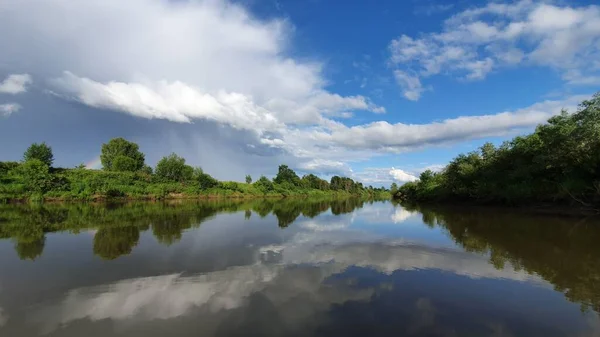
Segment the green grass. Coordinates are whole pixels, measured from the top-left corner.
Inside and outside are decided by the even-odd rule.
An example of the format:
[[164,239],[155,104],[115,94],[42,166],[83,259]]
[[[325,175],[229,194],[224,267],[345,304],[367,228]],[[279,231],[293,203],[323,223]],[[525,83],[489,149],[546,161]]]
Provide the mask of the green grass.
[[171,182],[162,180],[154,175],[138,172],[115,172],[99,170],[91,170],[79,168],[73,169],[51,169],[44,185],[51,186],[42,192],[33,188],[28,188],[26,180],[18,164],[10,169],[0,172],[0,202],[53,200],[62,201],[88,201],[106,199],[151,200],[189,198],[266,198],[301,197],[332,197],[337,198],[353,196],[385,198],[390,198],[389,193],[379,190],[356,189],[352,191],[338,190],[323,190],[299,187],[288,184],[273,184],[272,190],[264,191],[259,185],[228,181],[218,182],[217,186],[205,189],[200,188],[199,184],[193,180],[181,182]]

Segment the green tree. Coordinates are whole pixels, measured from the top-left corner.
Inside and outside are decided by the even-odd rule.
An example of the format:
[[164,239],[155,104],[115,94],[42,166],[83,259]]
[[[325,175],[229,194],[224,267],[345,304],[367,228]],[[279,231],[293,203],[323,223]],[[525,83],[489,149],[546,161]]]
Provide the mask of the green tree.
[[43,162],[37,159],[30,159],[22,164],[19,168],[26,188],[30,191],[38,192],[43,193],[51,189],[52,185],[52,177],[49,172],[49,167]]
[[140,172],[148,175],[152,175],[153,171],[152,167],[148,166],[149,165],[144,165],[140,170]]
[[114,158],[114,159],[112,163],[112,171],[127,172],[134,172],[138,170],[138,163],[132,158],[123,155],[119,155]]
[[245,180],[247,184],[251,184],[252,182],[252,177],[250,175],[246,175]]
[[193,180],[197,182],[200,189],[207,189],[215,187],[219,185],[219,182],[214,178],[208,174],[204,172],[203,172],[202,168],[198,167],[193,170]]
[[101,155],[100,157],[104,170],[113,171],[119,171],[117,167],[115,167],[115,160],[120,156],[129,158],[135,162],[134,166],[129,163],[125,163],[124,159],[117,160],[118,165],[124,166],[129,172],[131,167],[133,167],[132,171],[136,171],[141,169],[144,167],[145,155],[139,151],[139,147],[138,144],[128,141],[123,138],[114,138],[107,143],[102,145]]
[[275,183],[280,184],[287,182],[293,185],[298,186],[300,185],[300,179],[296,173],[286,165],[280,165],[278,169],[278,172],[274,180]]
[[398,191],[398,186],[395,182],[391,184],[390,191],[392,195],[395,195]]
[[44,142],[39,144],[34,142],[25,152],[23,158],[24,161],[27,161],[35,159],[40,161],[49,167],[51,167],[54,159],[53,155],[52,148]]
[[190,166],[185,164],[185,159],[173,153],[168,156],[162,158],[157,164],[155,171],[156,176],[169,181],[176,181],[181,182],[193,179],[194,169]]

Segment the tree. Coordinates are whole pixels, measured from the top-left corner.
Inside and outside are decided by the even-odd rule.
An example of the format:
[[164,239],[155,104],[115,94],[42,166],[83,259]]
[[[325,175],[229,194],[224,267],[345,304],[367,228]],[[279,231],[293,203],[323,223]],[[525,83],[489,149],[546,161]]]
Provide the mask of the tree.
[[119,156],[130,158],[134,162],[129,162],[125,165],[125,160],[121,159],[117,161],[117,166],[123,165],[128,170],[133,167],[132,171],[136,171],[141,169],[144,167],[145,155],[139,151],[139,147],[138,144],[128,141],[123,138],[114,138],[107,143],[102,145],[101,155],[100,157],[104,170],[113,171],[119,171],[123,166],[117,167],[115,165],[115,161]]
[[247,184],[251,184],[252,182],[252,177],[250,175],[246,175],[245,180]]
[[28,161],[33,159],[37,159],[46,165],[46,166],[51,167],[54,159],[51,147],[44,142],[40,144],[34,142],[25,152],[23,158],[24,161]]
[[152,175],[153,171],[152,167],[148,166],[149,165],[144,165],[140,170],[140,172],[148,175]]
[[127,172],[134,172],[138,170],[137,163],[134,159],[123,155],[119,155],[114,158],[112,165],[112,171]]
[[156,176],[171,181],[176,181],[181,182],[192,179],[194,173],[194,169],[190,166],[185,164],[185,159],[173,153],[168,156],[162,158],[157,164],[155,171]]
[[300,184],[300,179],[296,173],[286,165],[280,165],[278,169],[278,173],[274,179],[274,183],[281,184],[285,182],[291,183],[292,185],[299,186]]
[[391,184],[390,191],[392,195],[395,195],[398,191],[398,186],[395,182]]
[[219,182],[207,173],[203,172],[202,168],[198,167],[193,170],[193,180],[197,182],[200,189],[207,189],[218,186]]

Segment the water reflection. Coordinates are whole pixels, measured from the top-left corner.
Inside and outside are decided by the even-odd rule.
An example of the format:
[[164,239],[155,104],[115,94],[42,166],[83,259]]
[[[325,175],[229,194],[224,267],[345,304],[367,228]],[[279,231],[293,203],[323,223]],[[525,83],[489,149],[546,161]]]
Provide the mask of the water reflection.
[[582,309],[592,308],[600,313],[600,251],[597,246],[600,241],[600,224],[596,218],[581,218],[536,216],[489,209],[467,209],[453,210],[442,208],[423,208],[405,205],[408,209],[417,210],[423,214],[423,222],[431,226],[439,226],[445,229],[456,242],[467,251],[489,255],[489,262],[497,268],[501,268],[509,263],[517,269],[540,276],[554,285],[555,289],[564,293],[572,301],[582,303]]
[[[115,336],[119,335],[136,336],[366,336],[599,336],[600,330],[598,315],[599,252],[592,245],[599,239],[600,229],[592,219],[552,218],[486,210],[432,209],[353,200],[309,202],[300,199],[166,204],[129,204],[105,206],[1,206],[0,236],[12,240],[20,258],[39,259],[25,262],[0,254],[0,305],[0,334],[10,336]],[[106,261],[83,254],[67,254],[68,248],[88,245],[91,239],[94,253]],[[33,275],[43,275],[44,283],[33,279]],[[73,233],[92,232],[93,237]]]
[[45,241],[45,233],[67,231],[76,233],[87,230],[96,230],[93,249],[95,254],[105,259],[111,260],[130,253],[138,243],[140,232],[151,228],[154,236],[161,244],[170,245],[179,241],[184,231],[191,228],[200,226],[202,222],[220,213],[244,211],[246,220],[250,219],[253,211],[263,218],[272,213],[277,218],[279,227],[284,228],[290,226],[300,215],[311,218],[315,217],[331,208],[332,213],[337,215],[351,212],[364,204],[365,200],[351,198],[340,200],[310,200],[294,198],[296,199],[272,200],[194,202],[98,204],[85,205],[81,204],[66,205],[62,204],[31,205],[0,205],[0,238],[11,238],[15,243],[15,249],[21,259],[33,260],[42,254]]

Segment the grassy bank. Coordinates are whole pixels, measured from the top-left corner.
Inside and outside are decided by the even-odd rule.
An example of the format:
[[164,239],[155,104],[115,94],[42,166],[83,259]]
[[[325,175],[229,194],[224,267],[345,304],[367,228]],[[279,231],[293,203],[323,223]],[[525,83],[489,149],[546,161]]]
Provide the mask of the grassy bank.
[[425,171],[420,176],[418,181],[408,183],[400,187],[394,194],[395,198],[413,202],[457,203],[498,204],[517,206],[556,205],[597,212],[600,208],[600,125],[600,94],[596,94],[592,99],[581,103],[577,112],[571,113],[564,111],[559,115],[550,118],[546,124],[539,125],[533,133],[515,138],[497,147],[490,143],[484,144],[479,150],[460,155],[454,159],[440,172]]
[[311,188],[306,179],[299,179],[298,185],[286,182],[276,183],[265,178],[253,183],[244,183],[229,181],[217,181],[211,178],[209,185],[203,182],[208,174],[202,173],[204,177],[192,176],[188,179],[173,181],[145,172],[120,172],[80,168],[68,169],[53,168],[33,179],[24,172],[23,163],[3,163],[5,168],[0,174],[0,202],[29,201],[90,201],[108,199],[147,200],[201,198],[260,198],[309,197],[345,198],[352,196],[375,198],[391,198],[389,192],[383,189],[365,188],[356,183],[333,189],[327,184],[322,189]]

